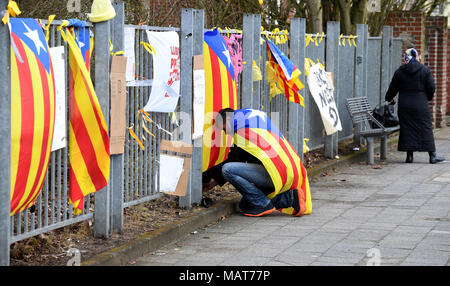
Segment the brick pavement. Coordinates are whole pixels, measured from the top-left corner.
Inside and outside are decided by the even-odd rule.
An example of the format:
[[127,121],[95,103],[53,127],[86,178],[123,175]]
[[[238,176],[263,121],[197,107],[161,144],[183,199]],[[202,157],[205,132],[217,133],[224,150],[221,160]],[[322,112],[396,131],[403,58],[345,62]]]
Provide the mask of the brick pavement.
[[242,266],[343,265],[450,265],[450,129],[444,128],[436,132],[436,141],[438,152],[446,157],[449,161],[433,165],[428,164],[428,153],[416,153],[413,164],[404,164],[405,154],[390,149],[387,162],[380,170],[366,165],[356,164],[310,182],[313,204],[313,211],[311,215],[295,218],[278,213],[260,218],[245,217],[237,214],[215,225],[201,230],[176,243],[170,244],[156,252],[147,254],[137,260],[135,265],[220,266]]

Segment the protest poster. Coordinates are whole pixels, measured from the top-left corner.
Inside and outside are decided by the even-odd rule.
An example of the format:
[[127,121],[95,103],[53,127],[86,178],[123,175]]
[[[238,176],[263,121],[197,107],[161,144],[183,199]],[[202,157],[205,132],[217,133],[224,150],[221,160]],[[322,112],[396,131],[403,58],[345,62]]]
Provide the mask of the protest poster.
[[178,33],[173,31],[167,32],[155,32],[147,31],[148,40],[155,53],[153,56],[153,75],[152,88],[149,100],[143,109],[147,112],[174,112],[179,101],[180,85],[180,65],[179,42]]
[[320,112],[325,129],[327,135],[331,135],[337,132],[342,130],[342,127],[334,97],[334,90],[333,79],[332,74],[325,71],[319,64],[316,64],[311,67],[307,80],[310,92],[314,99]]

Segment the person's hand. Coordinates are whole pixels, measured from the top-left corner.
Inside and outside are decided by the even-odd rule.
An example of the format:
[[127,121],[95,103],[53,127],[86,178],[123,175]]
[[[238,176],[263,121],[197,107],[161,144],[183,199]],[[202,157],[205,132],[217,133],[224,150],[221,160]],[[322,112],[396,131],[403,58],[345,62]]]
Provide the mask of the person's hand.
[[202,192],[206,192],[208,191],[217,185],[217,182],[213,179],[211,179],[211,181],[207,183],[203,183],[202,186]]

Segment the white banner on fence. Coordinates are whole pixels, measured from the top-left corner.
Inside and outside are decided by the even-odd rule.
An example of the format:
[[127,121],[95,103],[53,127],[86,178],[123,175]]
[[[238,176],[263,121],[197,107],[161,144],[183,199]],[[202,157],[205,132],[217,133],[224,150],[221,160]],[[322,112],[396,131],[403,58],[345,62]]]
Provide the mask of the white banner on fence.
[[178,33],[173,31],[169,32],[155,32],[147,31],[148,41],[153,48],[155,53],[153,56],[153,83],[149,101],[143,109],[148,112],[174,112],[179,99],[180,87],[180,65],[179,42]]
[[203,55],[194,56],[193,84],[194,94],[193,106],[194,116],[194,125],[193,140],[201,138],[203,134],[205,109],[205,80],[204,59]]
[[342,127],[334,97],[334,88],[333,81],[331,73],[326,72],[319,64],[315,64],[315,65],[311,67],[307,80],[310,92],[314,99],[319,109],[326,132],[327,135],[331,135],[338,131],[342,131]]
[[124,49],[125,55],[127,58],[126,76],[126,80],[127,82],[136,80],[135,79],[135,29],[132,27],[125,27],[124,32]]
[[65,67],[65,47],[63,46],[56,47],[50,48],[50,54],[52,59],[52,63],[54,71],[55,95],[55,122],[52,145],[51,151],[53,151],[66,147],[67,138],[66,137],[66,90]]

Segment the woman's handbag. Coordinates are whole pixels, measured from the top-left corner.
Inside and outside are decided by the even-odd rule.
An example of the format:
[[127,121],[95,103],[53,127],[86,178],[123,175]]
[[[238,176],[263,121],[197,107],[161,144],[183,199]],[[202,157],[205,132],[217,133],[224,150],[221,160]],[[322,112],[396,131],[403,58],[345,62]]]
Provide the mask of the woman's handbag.
[[[393,127],[399,125],[399,121],[398,117],[395,113],[394,106],[393,104],[385,103],[379,107],[376,107],[373,111],[373,117],[378,121],[385,127]],[[373,122],[372,123],[372,127],[375,128],[379,128],[377,124]]]

